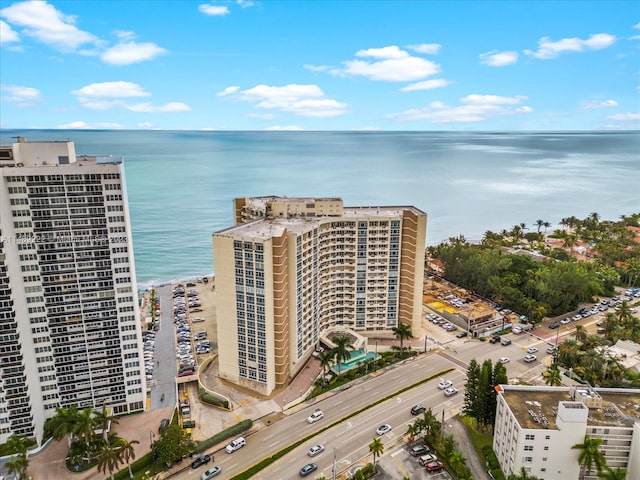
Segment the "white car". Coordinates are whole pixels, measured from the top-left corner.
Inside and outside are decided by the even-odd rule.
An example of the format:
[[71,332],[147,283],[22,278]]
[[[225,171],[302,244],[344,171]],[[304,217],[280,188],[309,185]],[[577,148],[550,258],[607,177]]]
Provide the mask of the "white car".
[[502,357],[499,359],[500,363],[505,364],[510,362],[510,359],[507,357]]
[[232,453],[237,450],[245,446],[246,444],[246,440],[242,437],[240,437],[234,440],[225,447],[226,452],[228,453]]
[[533,346],[528,348],[527,349],[527,353],[532,354],[538,352],[538,348]]
[[312,446],[308,451],[307,454],[308,456],[313,457],[323,452],[325,448],[322,444]]
[[560,322],[560,324],[565,325],[571,322],[572,320],[572,319],[568,317],[563,319]]
[[376,434],[380,436],[385,434],[388,433],[392,429],[390,425],[386,424],[382,424],[384,425],[379,426],[376,431]]
[[321,419],[324,417],[322,410],[317,410],[311,414],[307,419],[308,423],[312,424]]
[[524,359],[525,362],[530,363],[536,360],[537,359],[536,355],[530,354],[529,354],[525,356]]
[[452,387],[447,389],[444,391],[445,396],[449,397],[450,396],[455,395],[458,391],[456,388]]
[[438,385],[438,388],[443,390],[448,388],[452,386],[452,382],[448,380],[444,380],[444,379],[440,381]]

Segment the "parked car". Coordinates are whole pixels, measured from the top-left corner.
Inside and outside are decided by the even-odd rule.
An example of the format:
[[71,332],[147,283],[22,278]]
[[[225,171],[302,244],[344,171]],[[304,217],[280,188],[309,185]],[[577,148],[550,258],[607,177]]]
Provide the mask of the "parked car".
[[462,331],[457,334],[456,335],[457,338],[463,338],[468,336],[468,333],[466,331]]
[[504,339],[502,339],[501,344],[503,346],[507,346],[511,344],[513,342],[510,339],[506,338]]
[[417,457],[430,453],[430,450],[428,446],[424,445],[418,445],[413,447],[412,447],[409,452],[411,456]]
[[533,354],[534,353],[538,352],[538,348],[533,346],[528,348],[527,349],[527,353]]
[[510,362],[510,359],[507,357],[502,357],[499,359],[500,363],[505,364]]
[[559,327],[560,325],[560,323],[558,322],[551,322],[553,323],[549,324],[549,328],[551,329],[555,329]]
[[420,457],[419,462],[420,465],[426,467],[427,464],[431,462],[437,461],[437,456],[431,453],[424,455]]
[[191,468],[194,469],[199,468],[200,466],[208,464],[212,459],[212,456],[211,456],[207,454],[196,457],[191,464]]
[[525,362],[530,363],[536,360],[537,359],[536,355],[530,354],[529,354],[525,356],[524,359]]
[[234,440],[225,447],[226,452],[228,453],[232,453],[237,450],[245,446],[246,444],[246,440],[242,437],[240,437]]
[[426,465],[425,469],[426,467],[427,472],[431,473],[434,472],[438,472],[444,469],[444,465],[442,462],[438,461],[433,461],[435,462],[430,462]]

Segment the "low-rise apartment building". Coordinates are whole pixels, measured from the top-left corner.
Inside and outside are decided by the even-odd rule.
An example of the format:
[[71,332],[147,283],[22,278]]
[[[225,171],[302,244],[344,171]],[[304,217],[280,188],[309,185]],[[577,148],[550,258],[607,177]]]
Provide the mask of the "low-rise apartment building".
[[499,385],[493,447],[505,475],[517,473],[524,467],[529,474],[544,480],[597,480],[598,476],[595,470],[585,472],[581,478],[581,467],[577,461],[581,450],[571,448],[584,442],[585,436],[603,439],[600,447],[609,468],[627,468],[627,479],[640,479],[640,389],[608,389],[602,388]]

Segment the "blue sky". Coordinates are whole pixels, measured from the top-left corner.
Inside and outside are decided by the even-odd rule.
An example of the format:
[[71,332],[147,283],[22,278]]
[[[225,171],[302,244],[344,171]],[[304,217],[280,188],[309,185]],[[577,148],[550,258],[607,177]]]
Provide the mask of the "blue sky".
[[178,0],[170,1],[0,1],[0,128],[65,128],[213,130],[526,130],[603,130],[640,128],[640,2],[634,1],[358,1],[281,1],[271,0],[205,1]]

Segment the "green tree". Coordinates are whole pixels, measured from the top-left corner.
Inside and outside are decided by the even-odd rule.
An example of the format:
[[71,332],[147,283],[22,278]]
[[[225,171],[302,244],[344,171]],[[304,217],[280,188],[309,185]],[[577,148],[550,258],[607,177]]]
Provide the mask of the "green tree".
[[392,328],[393,335],[400,341],[400,348],[401,354],[404,350],[403,344],[404,340],[406,340],[414,338],[411,329],[409,325],[400,322],[397,326]]
[[598,478],[602,480],[627,480],[627,471],[623,468],[619,468],[613,469],[607,466],[603,471],[599,473]]
[[515,474],[512,474],[507,477],[507,480],[538,480],[538,477],[532,476],[534,475],[529,475],[529,474],[524,466],[517,472],[519,473]]
[[93,438],[94,434],[94,410],[90,406],[79,411],[75,419],[75,422],[72,429],[73,434],[77,437],[83,438],[87,446],[89,445]]
[[127,465],[129,472],[130,478],[133,478],[133,474],[131,468],[130,462],[136,458],[134,445],[141,443],[137,440],[129,441],[123,438],[119,438],[118,442],[118,446],[120,450],[120,457]]
[[384,452],[384,446],[380,438],[374,438],[368,446],[369,447],[369,451],[373,456],[373,461],[374,469],[377,470],[377,464],[376,459],[380,457]]
[[580,478],[584,478],[587,472],[591,471],[594,466],[599,474],[606,465],[606,461],[602,453],[599,449],[604,440],[600,438],[593,438],[585,435],[584,441],[571,447],[573,449],[579,450],[578,461],[581,467]]
[[76,406],[73,405],[66,408],[56,407],[56,415],[51,419],[50,424],[51,430],[54,439],[59,441],[66,437],[70,448],[75,424],[78,416],[78,411]]
[[11,456],[9,460],[5,464],[9,474],[16,476],[18,478],[22,478],[27,475],[25,474],[29,464],[29,461],[25,453]]
[[345,335],[337,336],[331,339],[334,345],[333,350],[333,356],[335,357],[338,364],[338,371],[340,375],[342,372],[341,370],[342,362],[350,359],[350,352],[353,348],[349,341],[351,341],[349,337]]
[[93,416],[92,421],[94,428],[101,430],[102,434],[104,440],[107,441],[108,437],[108,433],[111,424],[118,424],[117,416],[113,415],[111,410],[106,408],[107,407],[103,404],[101,410],[93,410]]
[[562,380],[561,373],[559,369],[555,363],[547,368],[542,374],[546,384],[552,386],[558,386],[562,384]]
[[327,381],[326,380],[326,375],[334,359],[334,352],[330,351],[324,351],[319,353],[317,357],[323,369],[323,382]]
[[160,439],[153,442],[151,448],[153,457],[163,465],[171,463],[189,453],[193,450],[194,445],[189,437],[179,425],[175,423],[171,423],[168,427],[164,428],[160,433]]
[[448,458],[449,465],[450,465],[456,475],[458,475],[466,466],[466,460],[462,453],[458,450],[454,450]]
[[480,367],[475,359],[471,359],[467,369],[467,377],[464,392],[464,402],[462,408],[463,415],[474,418],[477,422],[481,415],[478,402],[479,390]]
[[105,474],[108,472],[111,480],[113,480],[113,472],[117,470],[122,460],[121,453],[120,437],[115,434],[111,434],[103,445],[99,452],[97,466],[98,471]]
[[445,435],[442,441],[442,453],[445,458],[450,458],[453,453],[457,447],[457,443],[454,438],[454,437],[450,435]]

